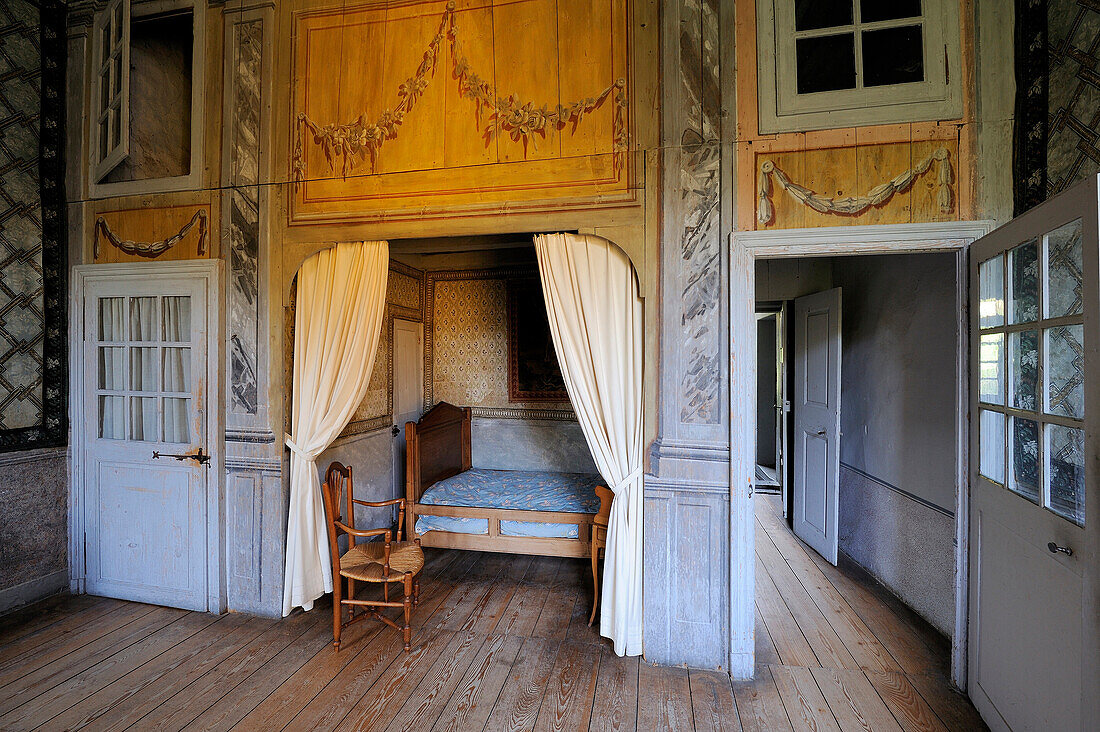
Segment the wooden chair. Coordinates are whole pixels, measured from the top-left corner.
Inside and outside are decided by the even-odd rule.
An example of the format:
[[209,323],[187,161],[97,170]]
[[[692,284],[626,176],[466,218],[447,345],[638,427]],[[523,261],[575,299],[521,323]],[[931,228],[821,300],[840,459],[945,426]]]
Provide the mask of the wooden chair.
[[600,595],[598,576],[598,556],[601,551],[605,551],[607,532],[611,507],[614,495],[608,488],[601,486],[596,486],[595,491],[600,500],[600,509],[593,519],[590,550],[594,589],[594,600],[589,622],[589,626],[593,625],[595,618]]
[[[401,540],[406,508],[405,498],[376,502],[354,500],[352,469],[334,461],[327,469],[322,491],[327,517],[333,580],[333,646],[339,651],[341,630],[369,615],[403,633],[405,652],[411,650],[411,609],[419,603],[419,574],[425,563],[418,536],[412,541]],[[400,512],[395,542],[391,528],[361,530],[355,528],[354,506],[385,507],[397,504]],[[356,582],[382,584],[383,600],[356,600]],[[401,625],[379,612],[377,608],[403,608],[405,622]],[[404,592],[402,601],[389,601],[389,586],[394,583],[401,583]],[[348,550],[341,556],[338,546],[338,538],[341,533],[348,535]],[[346,493],[346,524],[339,511],[341,491]],[[356,538],[383,537],[383,541],[356,542]],[[345,605],[349,612],[348,621],[343,620]],[[348,586],[346,595],[342,592],[345,578]],[[357,614],[355,607],[364,608]]]

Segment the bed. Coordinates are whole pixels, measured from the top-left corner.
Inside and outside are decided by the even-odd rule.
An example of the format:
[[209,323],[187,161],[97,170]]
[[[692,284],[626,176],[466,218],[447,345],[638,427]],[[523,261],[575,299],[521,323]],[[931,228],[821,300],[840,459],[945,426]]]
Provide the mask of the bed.
[[538,471],[485,470],[471,467],[471,410],[440,402],[418,421],[406,423],[407,532],[421,537],[421,546],[566,557],[589,557],[592,522],[601,505],[594,489],[603,482],[597,474]]

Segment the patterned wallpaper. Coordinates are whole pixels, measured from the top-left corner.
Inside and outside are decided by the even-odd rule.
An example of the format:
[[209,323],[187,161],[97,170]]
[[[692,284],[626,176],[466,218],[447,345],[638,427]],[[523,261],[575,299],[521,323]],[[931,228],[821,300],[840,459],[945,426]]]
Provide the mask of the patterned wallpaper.
[[65,308],[62,171],[61,155],[64,85],[64,8],[55,0],[31,3],[26,0],[8,0],[0,5],[0,449],[13,449],[65,443]]
[[[430,336],[426,376],[429,380],[429,400],[433,403],[445,401],[461,406],[469,406],[484,415],[524,418],[554,417],[572,417],[573,411],[568,403],[510,402],[508,398],[508,340],[507,285],[509,276],[531,276],[531,271],[507,270],[428,272],[427,302]],[[502,413],[494,410],[520,410]]]

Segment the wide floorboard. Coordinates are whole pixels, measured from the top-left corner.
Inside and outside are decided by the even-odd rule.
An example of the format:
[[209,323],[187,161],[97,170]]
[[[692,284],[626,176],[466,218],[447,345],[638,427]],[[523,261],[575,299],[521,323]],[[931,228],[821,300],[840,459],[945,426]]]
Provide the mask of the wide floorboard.
[[969,700],[949,688],[947,641],[855,567],[832,567],[798,541],[781,521],[777,498],[762,496],[757,505],[757,671],[754,681],[732,683],[724,672],[655,667],[637,658],[619,658],[587,623],[593,595],[587,561],[429,550],[412,652],[404,654],[399,634],[368,620],[346,629],[340,653],[331,647],[331,605],[275,621],[230,614],[219,617],[102,598],[74,597],[51,601],[18,616],[0,619],[0,730],[305,730],[888,730],[984,730]]

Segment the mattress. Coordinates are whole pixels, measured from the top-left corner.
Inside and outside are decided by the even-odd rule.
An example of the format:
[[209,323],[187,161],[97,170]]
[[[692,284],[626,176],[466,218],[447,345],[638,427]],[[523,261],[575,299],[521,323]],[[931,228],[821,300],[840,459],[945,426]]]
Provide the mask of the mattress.
[[[494,508],[536,511],[594,513],[599,509],[599,501],[594,488],[604,482],[599,474],[540,471],[511,471],[474,468],[434,484],[423,493],[419,503],[430,505]],[[522,537],[561,538],[578,538],[579,525],[554,523],[502,520],[500,530],[502,535]],[[488,519],[419,515],[414,529],[420,534],[433,530],[488,535]]]

